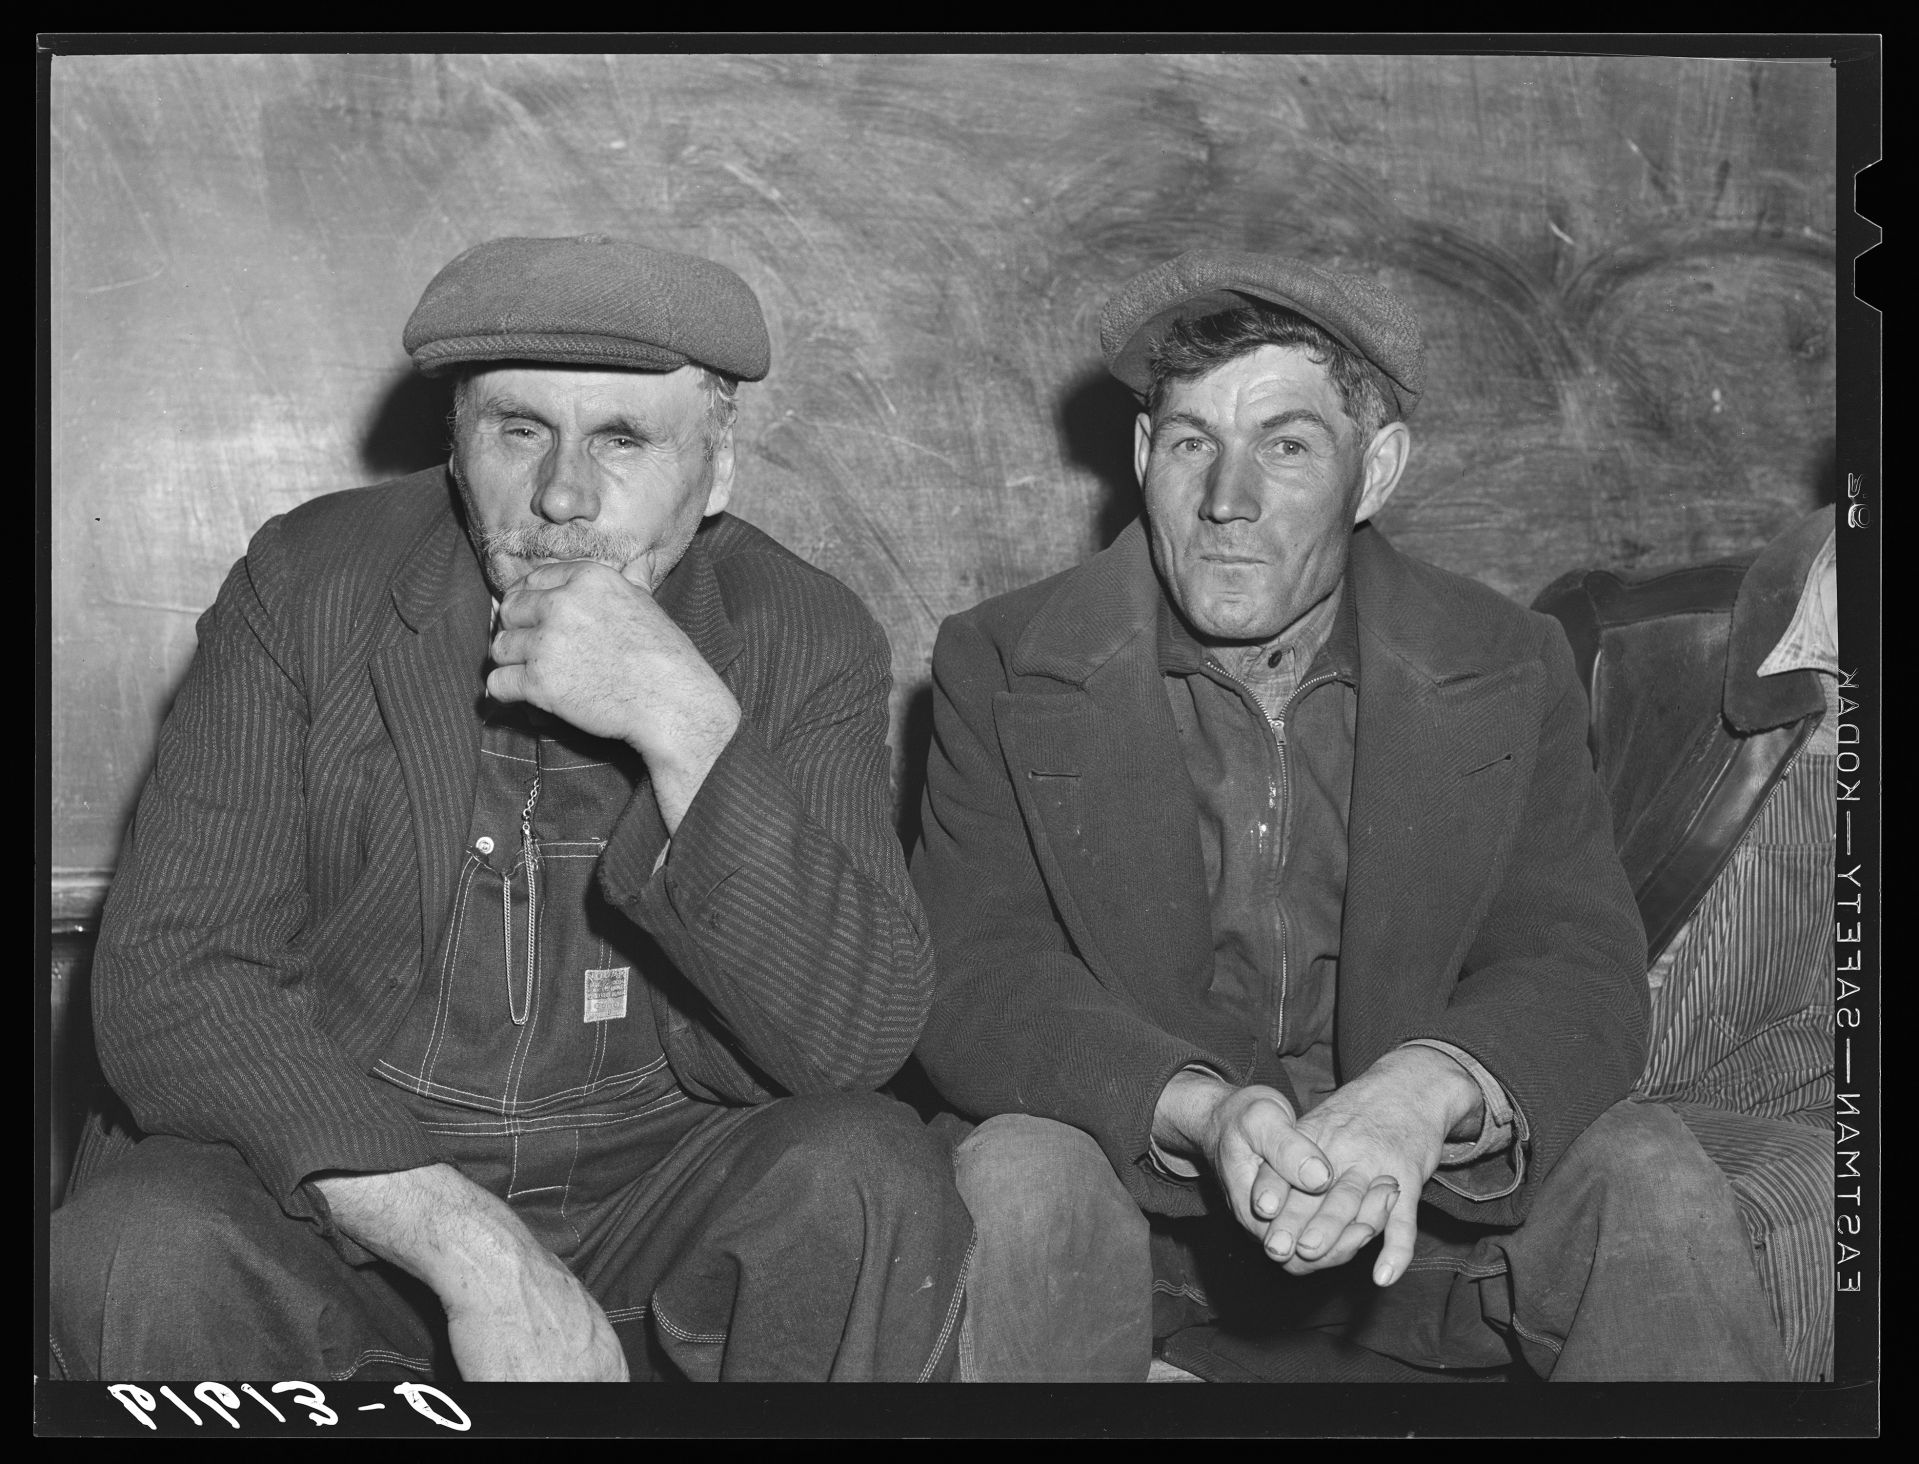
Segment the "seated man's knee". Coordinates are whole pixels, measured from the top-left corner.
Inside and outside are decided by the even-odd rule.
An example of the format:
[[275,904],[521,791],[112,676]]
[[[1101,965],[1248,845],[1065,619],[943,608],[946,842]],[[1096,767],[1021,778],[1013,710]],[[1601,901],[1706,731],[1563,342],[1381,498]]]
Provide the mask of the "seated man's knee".
[[1735,1213],[1734,1197],[1727,1180],[1677,1114],[1660,1104],[1624,1101],[1607,1110],[1576,1141],[1562,1158],[1553,1179],[1562,1184],[1588,1187],[1610,1209],[1627,1208],[1648,1221],[1682,1227]]
[[100,1283],[110,1270],[122,1281],[137,1275],[141,1286],[198,1288],[210,1273],[222,1273],[243,1235],[232,1206],[222,1203],[223,1187],[210,1184],[197,1166],[167,1164],[143,1145],[52,1217],[50,1241],[54,1295]]
[[1151,1353],[1151,1269],[1149,1222],[1124,1188],[1097,1142],[1081,1131],[1055,1121],[1024,1115],[1001,1115],[976,1128],[955,1152],[956,1178],[977,1229],[969,1287],[969,1309],[962,1344],[962,1377],[977,1380],[1136,1381],[1145,1377]]
[[98,1339],[110,1332],[140,1331],[169,1317],[177,1321],[255,1289],[261,1258],[272,1242],[262,1231],[291,1225],[235,1156],[200,1152],[204,1147],[171,1140],[148,1140],[122,1159],[52,1217],[49,1238],[49,1284],[52,1321],[66,1364],[86,1370]]
[[780,1148],[779,1162],[808,1174],[813,1192],[829,1209],[835,1201],[864,1205],[881,1203],[928,1215],[957,1202],[950,1169],[940,1144],[930,1135],[911,1108],[877,1094],[837,1094],[783,1099],[777,1121],[763,1130],[758,1141]]
[[1148,1242],[1148,1222],[1117,1177],[1103,1151],[1089,1135],[1068,1125],[1028,1115],[1010,1114],[990,1118],[960,1144],[954,1157],[959,1190],[982,1235],[1046,1251],[1077,1243],[1091,1243],[1118,1262],[1121,1251],[1135,1251],[1144,1258]]

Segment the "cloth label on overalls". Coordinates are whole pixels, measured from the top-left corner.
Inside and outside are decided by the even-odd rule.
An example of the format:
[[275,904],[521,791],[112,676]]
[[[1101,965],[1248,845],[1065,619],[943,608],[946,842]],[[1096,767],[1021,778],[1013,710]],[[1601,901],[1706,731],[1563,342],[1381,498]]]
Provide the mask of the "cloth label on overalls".
[[620,1019],[626,1017],[628,980],[630,967],[607,969],[590,969],[585,971],[585,992],[584,1021],[588,1023]]

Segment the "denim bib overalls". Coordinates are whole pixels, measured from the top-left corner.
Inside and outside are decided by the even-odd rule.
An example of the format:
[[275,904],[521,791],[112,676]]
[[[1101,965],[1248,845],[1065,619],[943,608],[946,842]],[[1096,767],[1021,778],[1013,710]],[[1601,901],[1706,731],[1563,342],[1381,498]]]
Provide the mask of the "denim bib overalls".
[[644,772],[640,757],[622,744],[592,738],[522,708],[491,708],[484,727],[474,809],[451,913],[413,1004],[374,1071],[401,1088],[444,1159],[510,1202],[539,1238],[564,1259],[578,1250],[590,1207],[662,1157],[701,1117],[671,1075],[656,1032],[642,968],[652,942],[604,899],[593,876],[606,839]]

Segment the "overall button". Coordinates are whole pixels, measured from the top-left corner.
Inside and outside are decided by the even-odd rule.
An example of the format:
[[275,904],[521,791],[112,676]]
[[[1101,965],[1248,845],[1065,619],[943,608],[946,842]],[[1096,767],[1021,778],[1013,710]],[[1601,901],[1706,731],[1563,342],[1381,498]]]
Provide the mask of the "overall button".
[[475,842],[475,850],[482,855],[489,855],[495,847],[494,840],[488,836],[481,836]]

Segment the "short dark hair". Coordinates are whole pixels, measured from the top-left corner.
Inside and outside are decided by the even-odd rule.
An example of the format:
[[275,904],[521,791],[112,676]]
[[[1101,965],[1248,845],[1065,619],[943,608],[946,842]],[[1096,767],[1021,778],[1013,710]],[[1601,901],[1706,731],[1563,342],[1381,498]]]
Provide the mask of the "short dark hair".
[[1244,305],[1174,323],[1152,347],[1147,361],[1153,383],[1146,402],[1149,413],[1156,412],[1168,381],[1189,381],[1266,345],[1300,348],[1327,370],[1349,418],[1356,424],[1364,441],[1397,416],[1390,397],[1379,386],[1367,361],[1306,317],[1279,305],[1248,299]]

